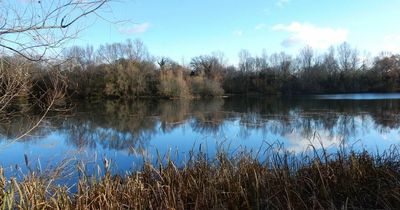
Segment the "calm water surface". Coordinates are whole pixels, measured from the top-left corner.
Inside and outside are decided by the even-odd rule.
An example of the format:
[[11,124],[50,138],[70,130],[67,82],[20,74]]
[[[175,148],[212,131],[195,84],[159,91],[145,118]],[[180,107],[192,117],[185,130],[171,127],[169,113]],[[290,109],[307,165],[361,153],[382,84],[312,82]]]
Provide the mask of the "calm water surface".
[[55,115],[45,119],[44,123],[30,135],[18,141],[12,141],[24,130],[30,127],[40,116],[22,116],[0,125],[0,166],[13,168],[17,165],[24,165],[24,154],[39,167],[49,167],[68,157],[85,160],[101,161],[104,157],[111,159],[114,167],[119,171],[133,169],[138,159],[136,152],[140,152],[151,158],[155,158],[158,152],[162,155],[172,150],[178,157],[185,157],[190,150],[201,147],[212,156],[218,146],[230,149],[245,148],[255,150],[268,143],[281,142],[284,147],[294,152],[304,152],[312,143],[319,149],[321,144],[330,149],[334,149],[341,145],[355,149],[366,149],[374,152],[383,150],[394,144],[400,144],[400,94],[350,94],[348,95],[327,95],[300,97],[288,99],[276,98],[233,98],[205,100],[140,100],[132,102],[106,101],[87,103],[78,103],[74,109],[66,113]]

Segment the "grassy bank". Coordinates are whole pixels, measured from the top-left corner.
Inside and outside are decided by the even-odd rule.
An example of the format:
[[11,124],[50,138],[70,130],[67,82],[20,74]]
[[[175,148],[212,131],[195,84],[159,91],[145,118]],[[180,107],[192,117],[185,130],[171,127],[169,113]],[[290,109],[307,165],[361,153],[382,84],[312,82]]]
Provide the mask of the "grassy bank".
[[14,178],[6,178],[0,169],[0,204],[3,209],[126,209],[309,209],[400,209],[400,151],[395,147],[378,155],[365,152],[340,152],[328,154],[324,152],[315,153],[311,155],[293,155],[287,152],[271,148],[257,154],[266,157],[264,161],[260,161],[254,153],[240,152],[230,157],[226,153],[220,152],[214,159],[207,159],[205,154],[195,155],[182,166],[177,166],[174,162],[167,159],[163,165],[145,163],[141,171],[131,173],[124,176],[115,176],[108,173],[109,163],[104,161],[106,172],[102,179],[92,179],[86,176],[82,176],[76,186],[77,190],[73,193],[67,187],[54,184],[56,178],[48,173],[40,175],[32,173],[26,176],[23,181],[18,181]]

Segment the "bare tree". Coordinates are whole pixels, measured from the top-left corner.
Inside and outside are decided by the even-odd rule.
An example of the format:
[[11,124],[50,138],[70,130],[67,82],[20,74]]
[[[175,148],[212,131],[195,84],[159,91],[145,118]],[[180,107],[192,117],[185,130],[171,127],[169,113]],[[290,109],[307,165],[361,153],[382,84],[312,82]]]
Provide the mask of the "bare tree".
[[266,49],[263,49],[261,55],[262,56],[257,56],[255,59],[255,70],[258,71],[266,70],[267,69],[269,64],[268,61],[268,55]]
[[314,64],[314,53],[313,49],[309,46],[306,46],[301,50],[299,55],[298,58],[300,64],[300,68],[306,71],[309,71]]
[[8,50],[25,58],[34,61],[42,60],[47,53],[53,49],[59,48],[63,44],[69,40],[76,37],[77,33],[84,28],[78,26],[74,27],[82,19],[91,14],[96,15],[98,10],[111,0],[67,0],[41,1],[25,0],[21,1],[7,0],[2,0],[0,4],[0,46],[5,54]]
[[338,68],[338,64],[335,55],[335,49],[332,45],[328,50],[328,52],[327,52],[323,55],[323,59],[322,64],[325,70],[330,74],[334,73],[336,72]]
[[97,63],[104,63],[113,64],[116,60],[122,59],[141,62],[142,61],[150,60],[149,52],[148,52],[147,48],[141,40],[137,39],[133,41],[129,39],[124,43],[116,43],[101,45],[97,51]]
[[211,53],[211,56],[217,59],[219,64],[225,67],[226,66],[228,62],[228,58],[225,56],[224,52],[220,51],[215,51]]
[[196,74],[203,74],[209,78],[216,78],[220,76],[218,75],[222,72],[223,66],[219,61],[220,59],[216,57],[207,55],[203,55],[201,56],[195,57],[192,59],[190,64],[193,70]]
[[283,52],[279,53],[275,53],[270,56],[270,61],[273,69],[279,72],[281,72],[286,76],[287,76],[291,73],[292,67],[292,62],[293,64],[292,58],[291,56]]
[[346,42],[345,42],[338,46],[337,52],[338,50],[338,55],[339,63],[341,70],[346,71],[352,70],[356,70],[358,65],[358,57],[359,53],[356,49],[352,49],[350,45]]
[[129,39],[126,41],[126,45],[124,47],[127,58],[131,60],[135,60],[139,61],[148,60],[149,58],[149,54],[147,48],[141,40],[137,39],[133,41]]
[[[25,136],[40,124],[49,111],[58,101],[64,97],[65,89],[65,85],[62,75],[57,71],[55,66],[50,65],[51,62],[42,63],[39,61],[49,61],[46,56],[59,54],[58,50],[63,44],[77,36],[80,31],[84,28],[81,20],[86,19],[90,15],[98,15],[97,11],[106,5],[110,0],[64,0],[44,1],[22,0],[18,1],[12,0],[0,0],[0,118],[4,119],[10,116],[8,109],[18,98],[27,97],[34,99],[34,103],[43,109],[43,114],[38,121],[32,122],[32,126],[26,131],[22,131],[21,137],[15,138],[17,140]],[[45,65],[48,70],[46,72],[41,68]]]
[[17,58],[8,57],[10,58],[0,58],[0,114],[6,112],[7,107],[9,107],[16,98],[26,95],[30,87],[29,76],[25,70],[27,67],[25,63],[17,61]]
[[252,66],[253,62],[252,61],[253,59],[250,52],[248,50],[242,49],[239,53],[239,67],[240,71],[247,72],[251,71],[252,70]]
[[119,43],[112,43],[114,44],[110,44],[100,45],[100,46],[97,51],[97,55],[96,59],[98,64],[103,63],[112,64],[119,59],[122,58],[123,52],[122,45]]

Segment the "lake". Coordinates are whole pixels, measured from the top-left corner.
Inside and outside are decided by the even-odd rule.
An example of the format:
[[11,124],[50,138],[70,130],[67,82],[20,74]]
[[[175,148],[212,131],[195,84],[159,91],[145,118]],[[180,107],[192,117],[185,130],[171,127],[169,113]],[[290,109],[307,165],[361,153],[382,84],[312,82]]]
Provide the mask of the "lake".
[[284,148],[297,153],[309,151],[311,143],[318,150],[323,146],[329,150],[335,150],[341,147],[374,152],[382,151],[400,142],[400,94],[343,94],[339,95],[326,95],[295,97],[289,99],[276,97],[258,98],[235,97],[200,100],[138,100],[130,102],[124,101],[102,101],[86,103],[77,102],[75,107],[65,112],[49,114],[40,126],[27,136],[18,141],[13,140],[30,127],[41,115],[21,116],[0,125],[0,165],[9,168],[9,175],[25,165],[24,154],[36,168],[47,168],[56,165],[64,159],[73,157],[77,161],[87,161],[97,165],[105,157],[112,161],[114,169],[119,172],[135,169],[141,163],[139,153],[153,159],[170,152],[178,158],[185,159],[191,150],[201,150],[212,156],[219,147],[230,151],[244,149],[256,151],[261,147],[278,142]]

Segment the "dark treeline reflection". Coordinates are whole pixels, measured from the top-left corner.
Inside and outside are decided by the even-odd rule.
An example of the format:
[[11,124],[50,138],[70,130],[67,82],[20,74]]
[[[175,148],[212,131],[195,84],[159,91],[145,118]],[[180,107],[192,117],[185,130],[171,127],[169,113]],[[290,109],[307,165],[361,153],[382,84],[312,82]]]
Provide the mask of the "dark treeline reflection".
[[[66,143],[79,149],[101,147],[105,149],[126,150],[133,148],[146,148],[154,136],[170,133],[183,126],[190,128],[194,132],[203,135],[211,135],[221,133],[224,128],[236,125],[243,131],[239,137],[245,139],[249,131],[258,130],[283,137],[294,132],[303,139],[310,139],[319,132],[327,132],[330,137],[339,136],[344,138],[357,137],[357,130],[364,129],[374,129],[381,133],[400,127],[400,100],[322,100],[306,98],[281,99],[277,98],[260,99],[254,98],[229,98],[225,99],[195,100],[146,100],[124,101],[106,101],[86,103],[79,103],[69,112],[62,115],[58,112],[45,120],[44,124],[33,132],[30,136],[23,139],[23,141],[39,141],[41,137],[56,131],[66,135]],[[0,125],[0,132],[4,136],[3,141],[9,141],[21,134],[22,128],[29,128],[36,119],[34,115],[29,117],[21,116]]]

